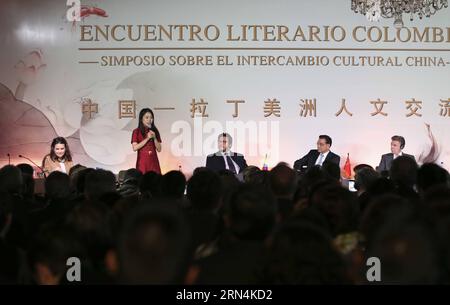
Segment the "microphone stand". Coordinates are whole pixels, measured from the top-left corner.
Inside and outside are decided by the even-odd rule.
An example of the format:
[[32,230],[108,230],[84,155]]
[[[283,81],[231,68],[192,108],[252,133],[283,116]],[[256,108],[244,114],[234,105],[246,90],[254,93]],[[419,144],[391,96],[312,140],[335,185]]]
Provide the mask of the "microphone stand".
[[27,160],[37,167],[41,171],[41,175],[45,178],[46,178],[46,173],[42,167],[38,165],[33,161],[29,158],[25,156],[19,154],[18,156],[19,158],[23,158]]
[[7,153],[8,159],[8,165],[11,165],[11,158],[10,153]]

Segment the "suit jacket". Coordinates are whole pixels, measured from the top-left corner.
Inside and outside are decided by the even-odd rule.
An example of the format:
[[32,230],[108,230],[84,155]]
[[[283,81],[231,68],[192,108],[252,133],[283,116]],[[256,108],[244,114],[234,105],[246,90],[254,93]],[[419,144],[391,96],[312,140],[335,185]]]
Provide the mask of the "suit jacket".
[[[214,154],[208,155],[206,161],[206,167],[215,171],[225,170],[226,168],[225,162],[221,152],[217,152]],[[230,156],[233,161],[240,167],[239,172],[242,172],[247,166],[247,165],[246,161],[243,155],[241,154],[230,152]]]
[[[311,168],[315,166],[316,161],[320,154],[315,148],[314,150],[310,150],[308,154],[304,156],[300,159],[296,160],[294,164],[294,169],[301,171],[304,171],[303,166],[306,166],[306,170]],[[339,167],[340,161],[340,156],[337,155],[330,151],[329,152],[324,161],[322,162],[331,162],[337,164]]]
[[[59,163],[60,162],[54,161],[50,158],[50,155],[48,155],[44,158],[43,163],[43,167],[44,171],[47,176],[52,172],[57,170],[61,171],[61,167]],[[69,172],[72,166],[73,166],[73,162],[71,161],[65,161],[64,163],[67,175]]]
[[[393,159],[393,155],[392,153],[388,153],[383,155],[382,156],[379,166],[377,167],[377,171],[381,173],[381,172],[390,170]],[[409,157],[416,161],[414,156],[404,153],[401,154],[404,156]]]

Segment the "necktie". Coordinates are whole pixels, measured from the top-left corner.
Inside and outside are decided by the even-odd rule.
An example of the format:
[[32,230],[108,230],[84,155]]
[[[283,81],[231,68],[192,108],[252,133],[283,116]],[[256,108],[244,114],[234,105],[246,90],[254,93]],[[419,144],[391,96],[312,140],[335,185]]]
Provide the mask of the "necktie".
[[318,165],[322,166],[323,160],[323,156],[325,156],[321,153],[318,161]]
[[237,174],[236,169],[233,162],[231,158],[227,153],[226,155],[226,159],[228,164],[229,170],[235,174]]

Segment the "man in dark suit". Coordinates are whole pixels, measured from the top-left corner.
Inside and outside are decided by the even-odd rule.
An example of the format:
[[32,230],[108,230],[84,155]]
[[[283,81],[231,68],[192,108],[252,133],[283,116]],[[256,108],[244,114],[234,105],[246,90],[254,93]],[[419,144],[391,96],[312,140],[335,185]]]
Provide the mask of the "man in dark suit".
[[304,172],[316,165],[322,166],[324,162],[329,162],[337,164],[339,166],[340,161],[340,157],[329,150],[332,144],[332,139],[327,135],[320,135],[317,144],[317,150],[310,150],[309,153],[298,160],[294,164],[294,169],[299,171]]
[[237,175],[244,170],[247,166],[246,160],[242,154],[235,153],[230,151],[232,144],[232,137],[227,133],[223,133],[218,136],[218,143],[219,151],[213,154],[207,156],[206,163],[206,167],[215,171],[225,170],[225,169],[230,171]]
[[379,165],[376,170],[381,173],[384,172],[389,171],[391,167],[392,161],[399,156],[404,156],[409,157],[416,161],[414,156],[412,155],[407,154],[402,151],[405,146],[405,141],[404,137],[396,135],[392,137],[391,138],[391,153],[383,154]]

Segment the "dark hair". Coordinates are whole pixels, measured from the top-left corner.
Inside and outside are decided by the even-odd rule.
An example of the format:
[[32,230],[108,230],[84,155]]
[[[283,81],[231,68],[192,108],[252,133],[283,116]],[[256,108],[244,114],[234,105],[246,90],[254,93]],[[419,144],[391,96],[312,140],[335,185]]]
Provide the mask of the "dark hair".
[[142,136],[145,137],[146,135],[146,127],[149,128],[143,124],[142,121],[143,118],[146,113],[150,113],[151,114],[153,119],[151,123],[150,130],[152,130],[154,132],[157,139],[160,140],[160,135],[159,131],[155,125],[155,117],[153,111],[149,108],[144,108],[140,111],[139,116],[138,128],[140,131]]
[[34,171],[33,167],[29,164],[25,163],[22,163],[17,165],[17,167],[21,170],[22,174],[27,174],[33,177]]
[[46,178],[45,183],[45,194],[48,199],[62,199],[66,198],[70,196],[70,179],[68,175],[64,173],[58,171],[54,171]]
[[139,187],[141,194],[142,194],[146,196],[156,197],[160,197],[161,193],[161,191],[162,175],[158,173],[152,171],[145,173],[141,178]]
[[85,183],[87,175],[92,172],[96,170],[92,168],[86,168],[79,171],[76,176],[75,186],[76,188],[76,193],[79,195],[84,194],[85,190]]
[[375,169],[371,166],[367,164],[360,164],[356,165],[353,169],[353,171],[355,172],[355,176],[360,170],[366,169],[364,168],[368,168],[373,170]]
[[395,135],[391,137],[391,140],[393,141],[397,141],[400,143],[400,147],[402,150],[405,146],[405,141],[404,137],[397,135]]
[[224,133],[219,134],[218,138],[218,142],[219,141],[221,137],[226,137],[228,140],[230,146],[232,146],[233,139],[232,138],[230,134],[224,132]]
[[[382,263],[382,271],[381,284],[401,284],[405,285],[418,284],[438,284],[442,275],[444,263],[439,254],[440,249],[436,235],[436,231],[425,224],[420,222],[408,220],[406,222],[396,220],[381,227],[367,248],[367,257],[377,257]],[[391,214],[394,219],[403,214],[396,215]]]
[[61,137],[58,137],[54,138],[51,144],[50,157],[52,161],[57,161],[58,159],[54,151],[56,145],[59,144],[64,144],[65,146],[65,153],[63,157],[66,161],[72,161],[71,153],[67,142],[65,138]]
[[222,184],[220,178],[217,173],[209,169],[204,168],[204,169],[196,171],[193,176],[189,180],[187,186],[187,197],[190,201],[191,204],[194,209],[198,209],[213,210],[218,207],[222,196]]
[[324,215],[326,219],[332,234],[334,236],[341,234],[348,233],[356,230],[359,211],[355,195],[348,190],[344,188],[338,183],[325,183],[322,185],[317,185],[316,188],[311,191],[310,198],[310,204],[312,208],[317,209]]
[[269,173],[270,183],[273,194],[278,197],[283,196],[287,197],[292,198],[296,188],[297,183],[296,178],[296,174],[294,170],[289,167],[285,165],[281,164],[273,168]]
[[161,187],[162,195],[166,197],[176,199],[180,199],[183,197],[186,185],[186,179],[183,173],[179,171],[173,170],[162,176]]
[[[386,193],[371,200],[361,217],[359,231],[364,237],[366,244],[372,243],[378,231],[385,225],[390,222],[403,222],[407,219],[412,219],[416,212],[415,208],[411,202],[397,195]],[[386,178],[383,178],[378,180],[381,181]]]
[[59,278],[60,283],[64,281],[65,273],[68,268],[67,263],[68,257],[76,257],[83,261],[86,257],[86,252],[81,242],[72,231],[66,226],[61,227],[60,225],[50,225],[48,226],[44,226],[31,244],[28,261],[33,269],[34,269],[38,263],[46,265],[53,275]]
[[331,137],[330,137],[327,135],[319,135],[319,139],[324,139],[327,145],[328,143],[331,147],[332,144],[332,140]]
[[341,178],[341,170],[338,164],[328,161],[324,161],[322,166],[321,169],[323,170],[327,177],[328,177],[331,179],[339,181]]
[[380,174],[370,167],[364,167],[356,172],[355,177],[355,182],[354,187],[356,188],[354,189],[367,191],[369,188],[369,186],[379,178],[380,178]]
[[106,193],[113,192],[116,190],[116,180],[114,175],[112,172],[100,169],[87,173],[85,180],[85,186],[84,191],[86,199],[94,200],[99,199],[102,195]]
[[390,170],[390,177],[396,184],[400,184],[405,186],[412,187],[416,184],[417,180],[417,172],[418,168],[417,164],[415,160],[409,157],[405,156],[400,156],[393,160]]
[[5,191],[11,194],[22,194],[23,176],[19,168],[15,166],[11,165],[6,165],[0,169],[0,191]]
[[448,180],[448,172],[443,168],[436,164],[432,163],[425,163],[419,168],[418,172],[417,183],[419,188],[424,191],[433,186],[441,184],[446,185]]
[[101,266],[107,250],[112,245],[111,234],[111,229],[108,225],[109,210],[108,210],[107,206],[97,201],[87,202],[86,201],[74,207],[66,217],[66,225],[74,232],[76,236],[83,244],[86,249],[87,253],[92,261],[97,267]]
[[262,271],[262,284],[350,284],[346,271],[345,262],[333,246],[331,237],[325,231],[309,222],[299,221],[290,221],[281,225],[274,234],[269,244],[269,252],[267,262]]
[[190,250],[189,246],[190,242],[189,229],[181,214],[167,207],[162,207],[161,205],[151,206],[144,205],[136,209],[125,221],[118,243],[118,253],[121,282],[128,284],[183,284],[183,278],[185,277],[190,256]]
[[270,232],[275,224],[277,208],[275,199],[269,189],[262,188],[254,185],[242,185],[233,195],[226,210],[226,213],[229,218],[229,228],[233,235],[242,240],[264,240]]

